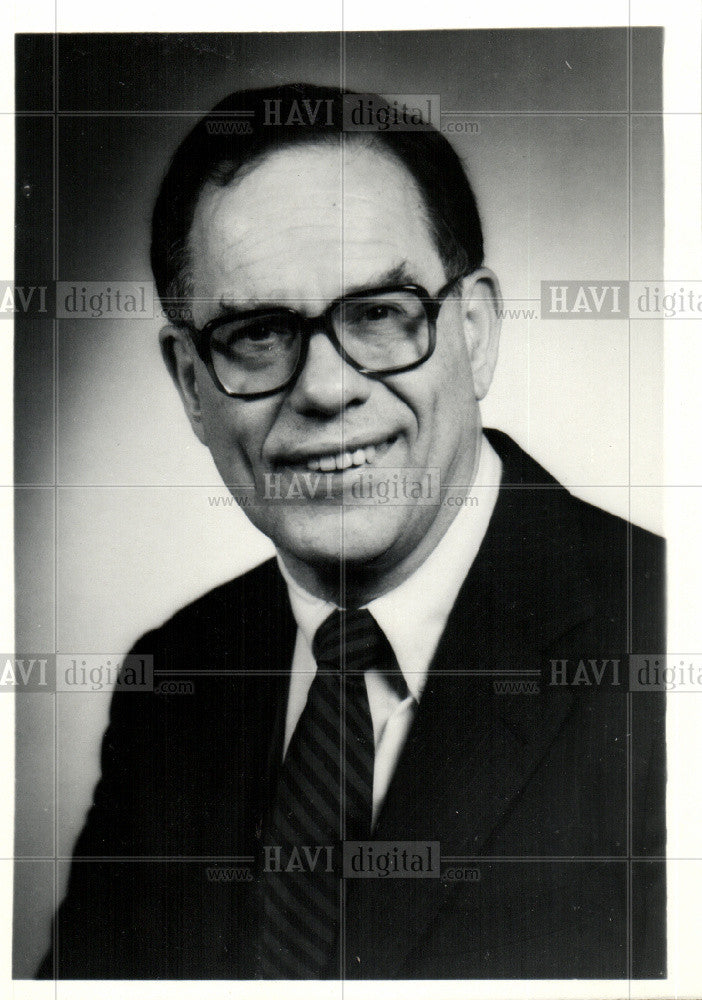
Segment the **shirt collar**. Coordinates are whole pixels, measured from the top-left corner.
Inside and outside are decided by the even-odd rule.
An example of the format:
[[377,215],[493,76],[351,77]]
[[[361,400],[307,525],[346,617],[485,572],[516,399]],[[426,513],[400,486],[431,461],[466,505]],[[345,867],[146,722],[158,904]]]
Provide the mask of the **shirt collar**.
[[[456,516],[436,547],[414,573],[393,590],[369,602],[366,606],[381,627],[392,647],[411,693],[418,702],[425,684],[428,668],[460,588],[481,546],[497,499],[501,474],[501,461],[483,434],[477,473],[466,503],[459,507]],[[310,649],[317,629],[336,607],[333,603],[312,595],[294,580],[278,554],[278,563],[287,585],[293,613],[299,628]]]

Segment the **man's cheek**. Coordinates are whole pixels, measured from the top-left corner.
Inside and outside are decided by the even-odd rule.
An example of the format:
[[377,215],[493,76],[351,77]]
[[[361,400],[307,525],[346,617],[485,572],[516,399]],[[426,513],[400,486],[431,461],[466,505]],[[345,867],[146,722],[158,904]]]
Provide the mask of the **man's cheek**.
[[231,420],[223,421],[212,420],[206,425],[207,441],[213,458],[222,478],[228,486],[245,485],[252,483],[254,470],[253,443],[248,442],[240,427],[233,424]]
[[249,483],[253,482],[257,484],[262,478],[263,473],[254,443],[243,440],[239,437],[231,437],[229,452],[231,459],[231,463],[240,478]]

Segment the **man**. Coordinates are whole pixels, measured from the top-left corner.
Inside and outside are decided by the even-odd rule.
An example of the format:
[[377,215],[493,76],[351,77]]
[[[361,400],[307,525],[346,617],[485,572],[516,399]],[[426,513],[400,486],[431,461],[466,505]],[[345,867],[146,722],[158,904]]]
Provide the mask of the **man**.
[[[116,692],[103,745],[102,771],[41,974],[77,978],[613,978],[662,976],[665,967],[664,780],[663,705],[655,693],[632,700],[621,694],[627,654],[662,650],[661,540],[573,498],[504,434],[482,430],[479,402],[487,393],[497,359],[499,286],[484,260],[476,200],[457,156],[440,134],[428,127],[357,134],[343,130],[344,93],[302,85],[233,94],[193,129],[172,160],[154,211],[152,261],[159,293],[174,319],[160,334],[163,355],[195,433],[251,519],[275,544],[278,557],[201,598],[139,641],[132,652],[153,657],[155,669],[194,679],[191,698]],[[541,693],[505,689],[494,681],[539,675]],[[248,135],[221,127],[242,111],[254,112]],[[215,879],[222,865],[233,866],[230,882]],[[442,489],[428,497],[420,491],[439,480]],[[377,502],[359,499],[374,482]],[[584,687],[576,671],[597,671]],[[400,483],[395,503],[381,502]]]

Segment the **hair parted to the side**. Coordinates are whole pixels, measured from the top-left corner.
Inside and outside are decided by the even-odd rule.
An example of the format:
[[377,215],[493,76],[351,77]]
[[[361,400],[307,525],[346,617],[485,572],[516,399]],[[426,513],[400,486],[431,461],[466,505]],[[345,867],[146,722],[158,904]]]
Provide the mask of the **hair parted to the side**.
[[[354,141],[374,145],[399,160],[416,183],[426,206],[427,219],[448,278],[475,270],[483,263],[483,240],[481,223],[474,194],[460,159],[448,141],[430,123],[408,131],[392,130],[366,132],[344,132],[343,100],[356,92],[336,88],[297,83],[230,93],[194,126],[176,150],[160,188],[152,217],[151,265],[159,297],[172,322],[179,324],[191,292],[189,277],[189,238],[196,207],[205,183],[227,185],[270,153],[288,147],[320,142]],[[272,121],[271,107],[291,108],[296,101],[298,107],[324,109],[315,115],[280,116],[280,122]],[[390,106],[378,95],[371,95],[377,106]]]

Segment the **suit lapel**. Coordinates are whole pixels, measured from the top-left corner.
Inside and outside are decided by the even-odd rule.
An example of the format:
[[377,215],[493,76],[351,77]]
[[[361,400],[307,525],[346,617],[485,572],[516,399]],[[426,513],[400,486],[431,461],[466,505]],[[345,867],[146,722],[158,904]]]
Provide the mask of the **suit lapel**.
[[[508,439],[506,446],[499,435],[495,444],[503,462],[502,488],[486,537],[456,601],[429,670],[426,687],[373,835],[374,840],[439,840],[442,857],[477,855],[485,850],[523,786],[533,774],[572,709],[573,696],[567,688],[547,689],[534,696],[496,694],[489,671],[541,669],[542,653],[550,641],[593,613],[574,500]],[[443,899],[441,879],[380,881],[360,880],[348,883],[346,934],[349,976],[394,977],[437,913]]]

